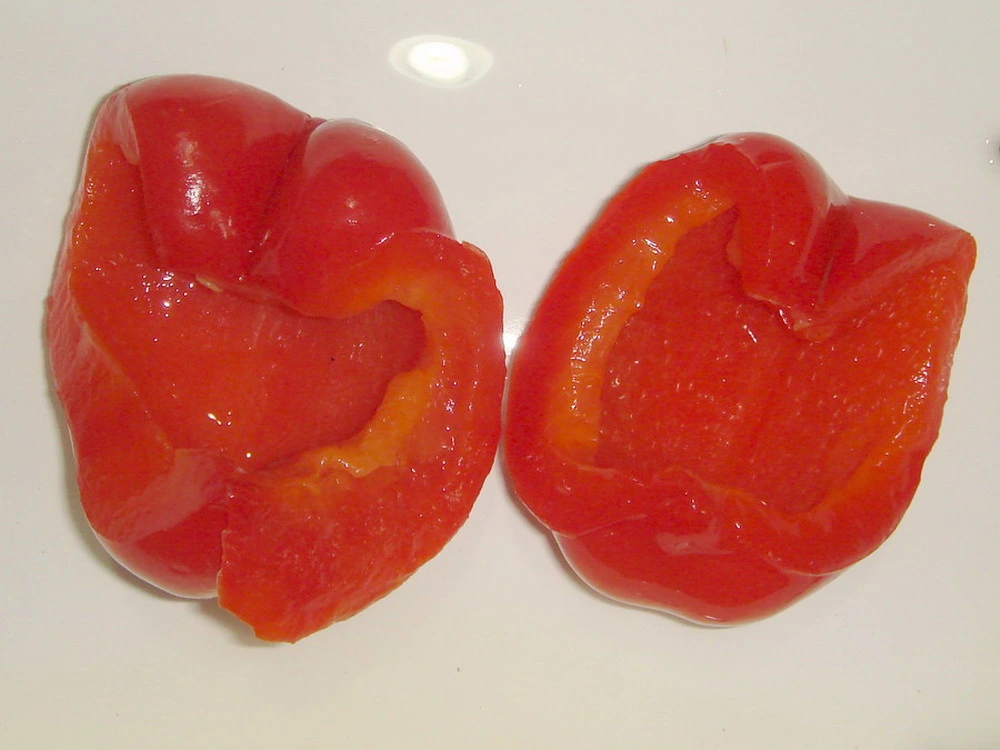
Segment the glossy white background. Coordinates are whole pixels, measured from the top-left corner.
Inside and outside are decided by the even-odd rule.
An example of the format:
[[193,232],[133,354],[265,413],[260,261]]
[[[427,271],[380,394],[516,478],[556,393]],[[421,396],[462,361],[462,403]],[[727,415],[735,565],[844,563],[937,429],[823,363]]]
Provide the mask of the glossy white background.
[[[992,0],[939,2],[561,2],[553,0],[382,2],[128,2],[17,3],[0,26],[2,284],[0,453],[4,463],[0,508],[0,746],[12,748],[604,748],[990,748],[1000,746],[1000,603],[998,369],[1000,210],[999,5]],[[450,545],[397,592],[356,617],[291,646],[260,645],[212,604],[175,601],[136,583],[104,558],[77,510],[59,417],[50,394],[40,333],[44,302],[91,115],[101,98],[119,84],[145,76],[179,72],[212,73],[255,84],[318,116],[364,118],[406,142],[437,178],[460,238],[481,245],[492,257],[512,331],[523,321],[554,267],[614,189],[638,167],[727,131],[768,129],[810,150],[849,194],[912,205],[966,228],[978,238],[980,251],[943,429],[910,512],[888,544],[833,583],[772,620],[731,630],[708,630],[599,599],[573,578],[494,472],[469,521]],[[459,89],[425,86],[392,70],[388,52],[398,40],[416,34],[443,34],[473,40],[494,54],[493,68],[478,83]]]

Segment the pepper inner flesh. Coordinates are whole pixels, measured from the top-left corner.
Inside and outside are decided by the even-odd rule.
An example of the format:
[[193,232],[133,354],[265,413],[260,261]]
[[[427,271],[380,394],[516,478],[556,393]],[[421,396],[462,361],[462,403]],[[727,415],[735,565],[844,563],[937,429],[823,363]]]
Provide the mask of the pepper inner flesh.
[[[907,348],[906,317],[895,315],[893,298],[852,320],[844,321],[835,334],[821,342],[810,342],[790,331],[776,306],[748,297],[726,252],[739,216],[736,207],[684,235],[651,284],[640,309],[629,319],[610,350],[601,397],[600,439],[594,463],[645,477],[671,467],[680,467],[714,485],[742,490],[776,509],[790,513],[807,511],[847,481],[881,440],[898,428],[891,385],[901,374],[921,371],[921,347]],[[894,293],[896,302],[917,291],[902,285]],[[903,342],[892,348],[881,344],[885,341]]]

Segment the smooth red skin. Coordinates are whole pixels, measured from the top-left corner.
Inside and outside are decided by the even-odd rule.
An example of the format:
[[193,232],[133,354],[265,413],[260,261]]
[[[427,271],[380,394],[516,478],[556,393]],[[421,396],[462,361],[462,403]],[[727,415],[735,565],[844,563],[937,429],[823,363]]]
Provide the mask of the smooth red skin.
[[441,197],[418,161],[395,140],[361,123],[316,121],[257,89],[218,79],[185,76],[151,79],[122,88],[109,98],[95,120],[82,181],[53,284],[47,327],[53,376],[71,428],[83,508],[101,542],[122,565],[167,591],[186,596],[214,595],[265,639],[293,641],[355,612],[392,589],[438,551],[463,522],[489,469],[499,434],[499,401],[504,379],[500,299],[485,255],[453,240]]
[[845,197],[807,154],[773,135],[735,135],[646,168],[615,197],[555,275],[520,341],[512,366],[506,414],[505,462],[516,493],[541,523],[551,530],[563,555],[587,583],[613,598],[715,625],[757,620],[780,610],[877,548],[897,525],[916,489],[923,462],[937,435],[975,254],[974,240],[961,230],[913,210]]

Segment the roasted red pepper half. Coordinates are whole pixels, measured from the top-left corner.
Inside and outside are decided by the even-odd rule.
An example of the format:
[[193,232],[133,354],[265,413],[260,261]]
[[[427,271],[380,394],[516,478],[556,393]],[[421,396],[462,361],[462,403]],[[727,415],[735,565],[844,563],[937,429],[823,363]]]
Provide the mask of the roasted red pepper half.
[[318,120],[253,87],[209,77],[171,76],[140,81],[113,92],[97,114],[49,301],[47,332],[52,374],[72,432],[82,509],[101,542],[122,565],[159,587],[183,596],[213,596],[267,640],[293,641],[356,612],[393,589],[442,548],[465,520],[495,457],[505,372],[501,301],[488,260],[477,248],[455,241],[438,190],[413,154],[391,137],[360,122]]
[[505,459],[512,485],[529,510],[549,529],[570,565],[589,585],[613,598],[713,625],[748,621],[772,614],[876,549],[895,528],[915,493],[923,463],[938,433],[975,254],[970,235],[918,211],[844,196],[810,157],[785,140],[760,133],[729,136],[645,168],[614,197],[557,271],[520,341],[511,370],[505,432]]

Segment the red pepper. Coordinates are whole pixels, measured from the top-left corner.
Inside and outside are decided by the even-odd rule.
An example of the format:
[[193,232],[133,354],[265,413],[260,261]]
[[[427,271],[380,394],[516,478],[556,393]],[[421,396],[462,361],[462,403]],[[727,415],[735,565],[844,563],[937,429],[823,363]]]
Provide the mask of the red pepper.
[[554,277],[520,341],[510,375],[504,454],[514,489],[529,509],[552,533],[569,563],[589,585],[613,598],[708,623],[736,623],[772,614],[875,550],[895,528],[916,490],[923,462],[938,433],[975,254],[974,240],[965,232],[914,210],[844,196],[810,157],[786,141],[765,134],[733,135],[644,169],[613,198]]
[[479,249],[455,241],[437,189],[418,161],[396,140],[360,122],[316,120],[257,89],[212,77],[177,76],[150,79],[120,88],[107,99],[97,115],[51,294],[47,330],[53,376],[71,428],[82,506],[98,538],[119,562],[154,585],[183,596],[214,596],[265,639],[293,641],[354,613],[393,589],[439,551],[465,520],[494,459],[505,370],[501,340],[502,306],[489,263]]

